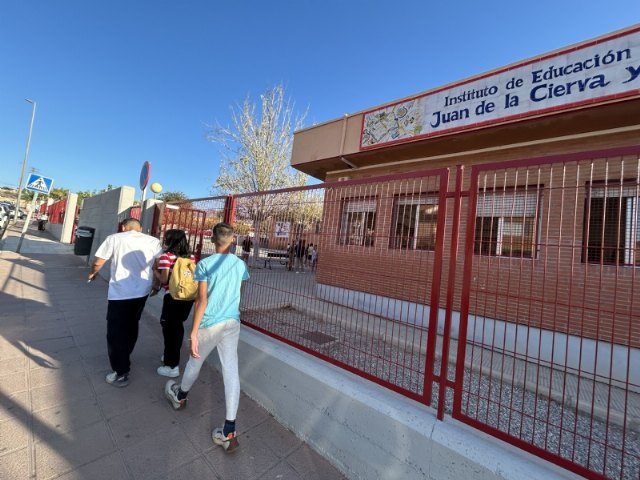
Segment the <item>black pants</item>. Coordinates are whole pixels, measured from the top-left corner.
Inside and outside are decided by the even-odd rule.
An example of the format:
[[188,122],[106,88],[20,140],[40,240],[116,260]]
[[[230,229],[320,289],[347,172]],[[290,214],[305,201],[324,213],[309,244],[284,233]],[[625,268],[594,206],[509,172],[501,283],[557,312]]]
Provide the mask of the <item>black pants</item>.
[[160,322],[161,323],[164,340],[164,365],[174,369],[180,362],[180,352],[183,341],[184,333],[184,329],[183,322],[189,317],[194,301],[174,300],[168,292],[163,299],[163,305]]
[[107,314],[107,340],[108,352],[111,368],[119,375],[123,375],[129,372],[130,368],[130,356],[135,346],[138,336],[138,325],[148,296],[143,297],[123,300],[109,300]]

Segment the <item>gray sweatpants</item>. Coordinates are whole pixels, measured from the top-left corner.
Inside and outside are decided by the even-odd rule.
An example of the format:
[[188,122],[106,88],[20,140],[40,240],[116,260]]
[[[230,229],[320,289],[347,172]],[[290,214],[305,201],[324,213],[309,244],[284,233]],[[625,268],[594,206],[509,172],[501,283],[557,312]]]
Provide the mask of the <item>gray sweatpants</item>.
[[198,338],[199,358],[190,357],[185,369],[180,388],[186,392],[190,390],[197,379],[202,365],[211,352],[217,347],[221,365],[225,393],[226,415],[225,420],[235,420],[238,408],[240,392],[237,349],[240,330],[240,322],[234,319],[230,319],[216,324],[210,327],[198,329]]

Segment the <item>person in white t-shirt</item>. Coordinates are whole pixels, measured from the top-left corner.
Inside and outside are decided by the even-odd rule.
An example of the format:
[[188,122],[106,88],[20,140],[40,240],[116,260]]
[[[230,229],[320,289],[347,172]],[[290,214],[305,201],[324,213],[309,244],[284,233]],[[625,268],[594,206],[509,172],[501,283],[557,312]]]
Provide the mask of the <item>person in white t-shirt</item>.
[[128,376],[130,369],[130,356],[135,346],[138,335],[138,324],[153,283],[153,267],[155,260],[162,252],[161,243],[157,238],[144,234],[139,221],[135,219],[126,219],[122,225],[123,231],[108,236],[96,251],[94,260],[89,276],[89,281],[93,280],[107,260],[111,260],[108,294],[107,325],[107,341],[109,360],[113,371],[106,376],[106,382],[117,387],[124,387],[128,385]]

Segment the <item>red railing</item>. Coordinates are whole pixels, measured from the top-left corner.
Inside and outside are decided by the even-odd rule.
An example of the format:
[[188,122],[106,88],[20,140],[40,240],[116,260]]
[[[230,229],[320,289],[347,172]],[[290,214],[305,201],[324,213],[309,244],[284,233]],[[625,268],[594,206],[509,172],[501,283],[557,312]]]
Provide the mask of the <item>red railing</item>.
[[640,262],[640,148],[473,166],[470,178],[464,269],[459,337],[467,339],[458,343],[453,416],[486,432],[590,478],[640,478],[640,438],[637,426],[640,415],[640,374],[631,367],[640,360],[640,292],[636,286],[636,270]]
[[47,210],[48,214],[48,222],[52,224],[62,224],[63,222],[67,204],[67,197],[48,206]]
[[[461,166],[454,173],[444,169],[235,196],[193,200],[181,205],[183,219],[192,218],[200,226],[188,227],[190,221],[174,222],[194,230],[201,242],[203,255],[212,251],[208,237],[211,226],[224,218],[232,221],[238,236],[237,255],[242,255],[242,244],[247,245],[251,276],[241,302],[243,324],[436,409],[439,420],[450,416],[586,477],[618,479],[640,478],[640,370],[632,367],[640,364],[640,291],[635,282],[640,259],[640,147],[472,166],[467,174]],[[190,211],[208,212],[196,219]]]
[[224,220],[226,197],[219,197],[199,200],[192,200],[171,204],[165,204],[158,208],[154,217],[153,234],[161,238],[168,229],[179,229],[184,230],[187,236],[191,250],[198,259],[211,254],[214,250],[210,241],[211,229],[214,224]]

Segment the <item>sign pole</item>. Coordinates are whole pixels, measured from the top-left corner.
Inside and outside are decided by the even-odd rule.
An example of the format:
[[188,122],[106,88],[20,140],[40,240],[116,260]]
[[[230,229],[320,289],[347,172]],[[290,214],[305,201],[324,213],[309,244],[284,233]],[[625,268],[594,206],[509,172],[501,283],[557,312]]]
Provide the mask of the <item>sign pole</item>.
[[146,193],[146,190],[150,176],[151,165],[149,161],[145,161],[141,169],[140,176],[141,201],[140,206],[140,222],[142,226],[144,214],[144,205]]
[[19,239],[16,250],[16,253],[20,253],[22,244],[29,225],[31,220],[32,214],[35,208],[35,206],[38,196],[38,192],[34,192],[34,194],[31,207],[24,222],[20,238]]
[[141,225],[142,225],[144,214],[144,210],[145,210],[144,206],[146,194],[146,187],[142,189],[141,197],[140,212],[140,221]]

